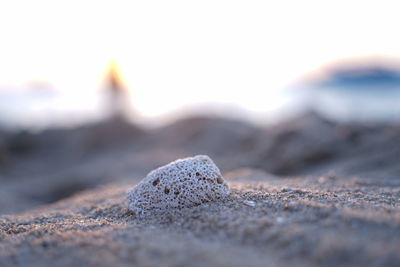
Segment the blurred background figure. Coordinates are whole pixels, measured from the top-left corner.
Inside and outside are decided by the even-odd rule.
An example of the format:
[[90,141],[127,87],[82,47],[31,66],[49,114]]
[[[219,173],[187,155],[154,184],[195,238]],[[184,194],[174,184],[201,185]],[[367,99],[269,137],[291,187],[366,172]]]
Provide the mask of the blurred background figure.
[[111,61],[108,67],[106,78],[106,89],[105,87],[107,97],[109,117],[112,119],[125,119],[127,115],[131,114],[131,108],[129,103],[129,99],[128,90],[125,85],[122,78],[121,71],[119,67],[115,61]]

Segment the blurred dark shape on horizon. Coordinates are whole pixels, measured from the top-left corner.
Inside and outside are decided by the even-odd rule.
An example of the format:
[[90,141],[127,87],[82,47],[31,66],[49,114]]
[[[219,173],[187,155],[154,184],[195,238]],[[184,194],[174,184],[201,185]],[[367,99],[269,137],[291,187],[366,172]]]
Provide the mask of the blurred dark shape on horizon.
[[316,112],[333,120],[346,121],[361,121],[368,122],[391,121],[396,121],[400,119],[400,62],[393,59],[370,59],[366,58],[361,60],[345,61],[335,63],[321,69],[317,75],[313,75],[301,83],[299,87],[306,90],[303,91],[307,97],[306,105]]
[[340,65],[328,70],[328,77],[316,83],[315,86],[322,88],[328,87],[340,89],[357,89],[361,90],[381,88],[397,89],[400,90],[400,68],[395,68],[392,66],[385,66],[385,64],[364,64],[360,63],[352,66],[340,66]]

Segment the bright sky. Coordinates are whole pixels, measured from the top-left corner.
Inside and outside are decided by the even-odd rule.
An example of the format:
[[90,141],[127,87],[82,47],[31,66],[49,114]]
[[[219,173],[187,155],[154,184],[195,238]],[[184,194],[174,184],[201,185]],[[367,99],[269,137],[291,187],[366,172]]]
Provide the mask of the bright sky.
[[0,88],[17,88],[33,81],[46,81],[66,95],[65,99],[76,105],[80,102],[90,101],[90,97],[76,99],[76,93],[85,91],[84,96],[99,89],[108,62],[113,59],[118,63],[133,93],[133,102],[137,110],[148,117],[194,103],[214,102],[237,105],[251,110],[262,111],[274,106],[274,102],[280,90],[301,76],[333,60],[340,58],[376,55],[391,56],[400,56],[400,37],[398,33],[400,5],[398,1],[350,1],[323,1],[319,0],[267,1],[236,0],[166,1],[102,1],[74,0],[62,1],[21,1],[0,1]]

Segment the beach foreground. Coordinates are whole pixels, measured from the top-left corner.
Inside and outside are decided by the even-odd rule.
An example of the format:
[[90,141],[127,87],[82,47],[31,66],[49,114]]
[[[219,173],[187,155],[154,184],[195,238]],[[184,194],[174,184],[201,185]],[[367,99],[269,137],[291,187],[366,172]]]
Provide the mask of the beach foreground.
[[126,186],[109,186],[86,192],[57,203],[17,215],[2,216],[0,220],[0,265],[40,265],[63,266],[101,265],[184,266],[302,266],[322,265],[333,266],[349,264],[364,266],[397,266],[400,262],[400,212],[399,208],[400,182],[396,181],[374,180],[333,176],[282,178],[274,177],[261,172],[248,169],[230,172],[227,176],[233,194],[223,201],[211,203],[193,208],[140,219],[128,211],[126,203]]

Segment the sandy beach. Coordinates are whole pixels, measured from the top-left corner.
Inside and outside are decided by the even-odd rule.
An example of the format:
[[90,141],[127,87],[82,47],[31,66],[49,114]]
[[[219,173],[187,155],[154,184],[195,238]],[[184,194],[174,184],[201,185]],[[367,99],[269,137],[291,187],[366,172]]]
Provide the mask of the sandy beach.
[[[36,134],[23,133],[2,135],[1,149],[0,228],[0,265],[5,266],[111,266],[383,266],[398,266],[400,262],[400,173],[399,157],[400,125],[349,125],[330,122],[314,114],[306,114],[294,120],[263,128],[242,122],[213,118],[189,118],[159,129],[145,130],[121,121],[106,122],[75,129],[55,129]],[[208,154],[220,168],[231,189],[231,196],[221,201],[212,202],[189,209],[172,210],[167,213],[140,218],[128,210],[126,193],[151,170],[178,158],[198,154]]]

